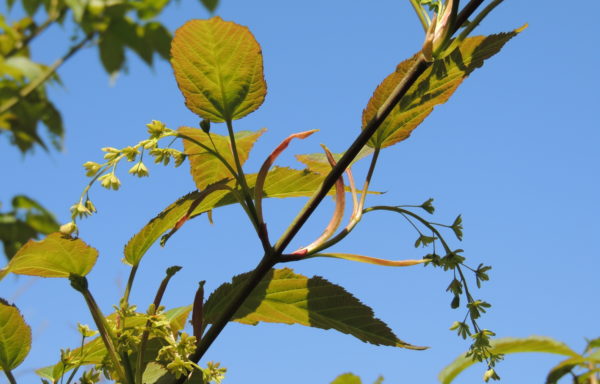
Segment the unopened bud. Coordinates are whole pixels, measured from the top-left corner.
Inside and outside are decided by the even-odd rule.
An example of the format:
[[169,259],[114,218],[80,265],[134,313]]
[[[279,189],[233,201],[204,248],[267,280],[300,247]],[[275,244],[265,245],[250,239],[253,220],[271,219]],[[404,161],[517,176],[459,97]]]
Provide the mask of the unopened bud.
[[61,226],[60,226],[59,230],[62,234],[66,235],[70,235],[77,231],[77,225],[74,223],[76,222],[71,221],[71,222],[64,224]]

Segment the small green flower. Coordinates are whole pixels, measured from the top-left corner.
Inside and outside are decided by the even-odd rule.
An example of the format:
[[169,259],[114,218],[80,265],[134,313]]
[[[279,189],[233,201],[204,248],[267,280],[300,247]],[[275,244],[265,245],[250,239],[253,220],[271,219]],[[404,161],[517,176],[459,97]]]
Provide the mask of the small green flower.
[[139,177],[145,177],[149,176],[149,173],[147,168],[141,161],[137,163],[129,170],[129,173],[135,175]]
[[104,155],[104,159],[108,160],[109,161],[113,160],[120,155],[121,151],[113,147],[105,147],[101,149],[103,151],[107,153]]
[[122,150],[122,153],[126,156],[127,160],[131,162],[134,161],[139,154],[139,150],[133,147],[129,146]]
[[497,374],[494,369],[490,369],[486,371],[483,377],[484,382],[488,382],[490,379],[495,380],[500,380],[500,378]]
[[70,210],[73,218],[77,217],[80,218],[84,218],[92,215],[92,211],[89,210],[85,205],[80,202],[78,202],[78,203],[70,207]]
[[89,161],[83,164],[83,165],[86,170],[86,176],[91,177],[95,176],[102,166],[95,162]]
[[161,136],[167,129],[165,124],[159,121],[155,120],[148,124],[146,124],[147,130],[151,137],[152,138],[157,138]]
[[78,330],[82,336],[87,338],[95,335],[99,332],[97,331],[91,330],[89,326],[84,324],[78,323]]
[[120,186],[120,181],[113,173],[111,173],[102,176],[98,179],[103,187],[109,189],[118,190]]

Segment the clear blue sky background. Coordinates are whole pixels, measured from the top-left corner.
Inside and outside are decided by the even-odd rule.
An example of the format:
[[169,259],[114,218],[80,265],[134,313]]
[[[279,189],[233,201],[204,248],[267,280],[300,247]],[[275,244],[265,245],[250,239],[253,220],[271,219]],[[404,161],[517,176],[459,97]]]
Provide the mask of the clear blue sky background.
[[[373,187],[388,193],[370,200],[370,204],[415,204],[434,196],[438,221],[449,222],[462,212],[465,226],[464,248],[470,265],[492,264],[491,282],[475,294],[494,305],[480,323],[503,336],[549,335],[581,351],[585,338],[598,337],[598,251],[595,245],[600,228],[600,184],[598,180],[600,125],[598,21],[600,2],[589,2],[579,10],[574,2],[507,0],[480,28],[479,33],[507,32],[528,22],[531,26],[463,84],[449,103],[437,109],[408,140],[383,152]],[[269,92],[263,108],[236,124],[236,129],[269,129],[257,144],[245,169],[255,172],[268,152],[289,133],[318,128],[320,133],[294,145],[279,164],[294,165],[292,153],[318,152],[320,142],[339,152],[345,148],[359,130],[361,112],[377,84],[402,60],[413,54],[423,42],[422,30],[407,1],[382,0],[377,2],[224,0],[216,14],[250,27],[262,46]],[[254,327],[230,323],[207,356],[229,368],[225,383],[329,383],[337,374],[352,371],[369,383],[382,374],[388,383],[435,383],[439,371],[469,346],[447,329],[453,321],[463,318],[464,312],[449,309],[450,295],[444,291],[452,276],[431,268],[390,269],[332,260],[316,260],[291,266],[299,273],[322,276],[345,287],[372,308],[402,339],[432,348],[422,352],[368,345],[344,334],[295,326],[264,324]],[[66,88],[54,87],[50,93],[65,117],[67,132],[65,153],[38,153],[24,158],[2,138],[0,198],[5,204],[14,193],[26,193],[53,210],[64,223],[87,180],[80,164],[101,158],[101,146],[125,147],[145,137],[145,124],[156,118],[175,128],[184,125],[197,126],[198,118],[186,109],[168,64],[159,61],[153,71],[130,55],[129,70],[111,87],[93,48],[79,54],[59,70]],[[260,246],[238,206],[216,210],[214,227],[203,218],[190,223],[165,248],[153,247],[144,260],[131,300],[146,309],[167,266],[185,266],[172,283],[164,301],[170,308],[191,303],[198,280],[206,279],[209,292],[234,275],[251,270],[261,256]],[[91,194],[100,214],[81,223],[81,237],[100,251],[99,262],[89,277],[91,288],[107,314],[120,297],[129,269],[120,262],[125,242],[164,206],[195,188],[185,165],[176,170],[151,167],[151,178],[139,180],[122,173],[123,188],[118,193],[96,188]],[[22,383],[36,382],[31,370],[56,362],[60,348],[77,346],[76,322],[92,323],[81,298],[63,279],[8,278],[1,282],[0,295],[16,302],[33,328],[34,342],[30,356],[16,372]],[[423,250],[414,250],[415,233],[395,215],[381,213],[366,217],[352,236],[335,249],[388,258],[422,257]],[[505,383],[540,383],[559,356],[511,355],[498,368]],[[71,30],[56,28],[35,42],[36,58],[49,63],[66,48],[65,37]],[[274,238],[305,200],[268,201],[267,215]],[[162,20],[173,30],[191,18],[207,18],[207,12],[193,0],[169,7]],[[292,246],[311,242],[330,214],[331,204],[325,206]],[[485,368],[481,366],[469,370],[458,383],[478,383]],[[364,176],[364,164],[354,172]]]

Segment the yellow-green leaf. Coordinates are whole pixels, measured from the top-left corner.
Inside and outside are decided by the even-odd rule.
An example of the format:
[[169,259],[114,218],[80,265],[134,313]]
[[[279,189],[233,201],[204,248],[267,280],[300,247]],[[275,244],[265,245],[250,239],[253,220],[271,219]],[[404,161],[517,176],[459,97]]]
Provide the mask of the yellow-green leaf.
[[[124,261],[131,265],[137,264],[150,247],[167,231],[174,227],[179,220],[187,214],[193,202],[197,200],[201,192],[195,191],[184,196],[166,208],[139,231],[126,245],[124,251],[125,257]],[[264,196],[280,198],[311,196],[320,185],[324,177],[310,171],[287,168],[274,167],[268,174],[264,188]],[[237,202],[234,194],[226,190],[218,190],[205,197],[194,210],[191,216],[193,217],[218,207],[233,204]],[[250,189],[254,187],[257,174],[246,175]],[[235,181],[229,184],[234,188]]]
[[99,252],[78,238],[72,238],[57,232],[49,235],[44,239],[40,241],[30,240],[16,253],[7,266],[0,271],[0,280],[8,273],[46,277],[69,277],[70,274],[81,276],[85,276],[90,272],[96,261]]
[[[466,77],[472,72],[483,65],[484,61],[499,52],[506,43],[525,28],[521,28],[513,32],[467,38],[456,50],[443,60],[436,61],[419,79],[411,88],[381,125],[375,134],[369,142],[369,146],[384,148],[390,146],[408,138],[413,130],[431,113],[435,106],[446,102]],[[396,86],[405,76],[409,70],[418,59],[418,54],[399,64],[395,72],[389,75],[377,88],[363,112],[362,121],[363,128],[372,119]]]
[[7,371],[12,370],[19,366],[28,354],[31,346],[31,330],[17,308],[13,305],[8,304],[5,300],[0,299],[0,369]]
[[[556,354],[573,357],[581,356],[563,343],[547,337],[537,336],[531,336],[526,338],[505,338],[492,340],[490,352],[496,354],[506,354],[530,352],[547,353]],[[466,354],[462,354],[449,365],[441,371],[438,377],[439,381],[444,384],[448,384],[452,382],[457,375],[475,363],[471,357],[467,357]]]
[[204,118],[214,122],[222,122],[241,118],[254,111],[263,103],[266,93],[266,85],[263,74],[263,64],[261,48],[248,28],[231,22],[223,21],[219,16],[206,20],[191,20],[176,31],[171,47],[172,63],[177,83],[185,98],[187,107],[193,112]]
[[[190,169],[192,177],[195,182],[198,189],[203,190],[208,185],[226,178],[234,178],[234,176],[222,162],[218,158],[195,143],[189,140],[184,140],[184,148],[190,163]],[[229,137],[212,133],[209,135],[205,133],[200,129],[185,127],[179,129],[180,133],[212,149],[215,149],[232,168],[235,169],[235,162],[231,149]],[[243,165],[248,158],[250,152],[255,142],[267,129],[262,129],[256,132],[248,131],[242,131],[235,133],[236,145],[240,162]]]
[[[362,303],[343,288],[317,276],[310,278],[297,274],[288,268],[271,270],[263,280],[253,291],[231,320],[241,323],[255,325],[260,322],[266,322],[290,324],[299,324],[324,329],[333,329],[353,336],[364,342],[379,345],[393,346],[412,349],[425,349],[407,343],[399,339],[384,322],[374,317],[372,309]],[[233,278],[232,283],[225,283],[212,293],[204,307],[205,321],[212,324],[239,289],[245,285],[251,273],[246,273]]]
[[351,373],[346,373],[339,376],[333,381],[332,380],[331,384],[362,384],[360,377],[355,375]]

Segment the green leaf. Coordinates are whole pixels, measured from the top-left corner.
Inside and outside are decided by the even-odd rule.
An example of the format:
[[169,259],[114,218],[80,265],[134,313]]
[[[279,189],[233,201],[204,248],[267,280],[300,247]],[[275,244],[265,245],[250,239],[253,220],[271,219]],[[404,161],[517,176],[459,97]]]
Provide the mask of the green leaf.
[[5,371],[13,370],[21,364],[30,351],[31,343],[31,330],[18,310],[14,305],[10,305],[4,300],[0,298],[0,368]]
[[185,98],[187,107],[200,116],[213,122],[222,122],[241,118],[257,109],[263,103],[266,93],[266,85],[263,75],[263,66],[261,48],[247,27],[224,21],[219,17],[214,17],[208,20],[191,20],[176,31],[171,50],[172,64],[177,82]]
[[11,260],[7,266],[0,271],[0,280],[8,273],[46,277],[69,277],[71,274],[81,276],[85,276],[90,272],[96,261],[98,255],[98,251],[79,239],[71,238],[60,233],[53,233],[41,241],[37,241],[31,240],[24,245]]
[[41,0],[23,0],[22,2],[23,8],[26,12],[28,16],[32,16],[35,14],[42,2]]
[[333,381],[332,380],[331,384],[362,384],[361,378],[351,373],[346,373],[339,376]]
[[125,62],[125,56],[123,43],[118,36],[108,31],[103,33],[99,43],[99,48],[100,58],[103,65],[108,74],[112,76],[116,74],[121,69]]
[[[207,185],[212,184],[223,179],[235,177],[219,159],[192,141],[184,139],[184,149],[189,158],[191,175],[199,190],[205,189]],[[235,170],[235,162],[230,144],[229,136],[220,135],[211,133],[210,136],[200,129],[187,127],[183,127],[179,129],[180,133],[197,141],[218,152],[227,162]],[[235,133],[236,145],[240,162],[243,165],[248,158],[253,145],[266,130],[266,128],[256,132],[248,131],[242,131]]]
[[192,310],[192,305],[174,308],[165,312],[165,315],[169,321],[172,332],[177,332],[181,330],[185,327],[186,321],[188,317]]
[[201,0],[201,2],[206,9],[211,12],[211,13],[215,11],[219,3],[219,0]]
[[[137,264],[150,247],[167,231],[174,227],[178,221],[186,215],[193,202],[198,199],[200,192],[196,191],[184,196],[166,208],[139,231],[127,244],[124,251],[125,257],[124,261],[131,265]],[[322,184],[323,176],[307,171],[288,168],[274,167],[268,174],[264,188],[264,197],[284,198],[295,197],[309,197]],[[193,211],[191,218],[218,207],[238,203],[232,191],[217,190],[206,197]],[[253,188],[256,180],[256,174],[246,175],[250,188]],[[234,181],[230,185],[234,187]]]
[[[382,124],[369,142],[369,146],[384,148],[404,140],[409,137],[411,133],[433,110],[435,106],[446,102],[466,77],[472,72],[483,65],[484,61],[499,52],[508,41],[522,31],[522,28],[513,32],[487,36],[480,36],[468,38],[452,53],[447,58],[435,62],[410,89]],[[363,112],[362,121],[363,128],[372,119],[396,86],[406,75],[409,70],[418,59],[418,54],[399,64],[395,72],[389,75],[377,88]]]
[[159,54],[162,58],[166,60],[170,59],[170,47],[172,39],[172,35],[163,25],[157,22],[150,22],[144,25],[145,30],[144,35],[146,40],[146,44],[152,46],[154,51]]
[[74,19],[76,23],[81,23],[85,10],[87,4],[87,0],[65,0],[65,4],[72,10],[73,14],[73,19]]
[[110,31],[109,33],[116,38],[125,46],[131,49],[147,64],[151,66],[153,61],[153,53],[152,46],[148,42],[144,35],[145,29],[143,26],[139,25],[129,18],[114,18],[109,27]]
[[[532,352],[547,353],[556,354],[573,357],[580,356],[565,344],[548,337],[536,336],[531,336],[526,338],[504,338],[491,341],[490,353],[497,354],[506,354]],[[457,375],[475,363],[471,358],[466,356],[466,354],[462,354],[450,364],[440,372],[438,378],[441,383],[448,384],[452,382]]]
[[145,20],[151,19],[156,17],[162,12],[164,8],[171,0],[143,0],[145,1],[134,2],[133,4],[137,10],[137,14],[140,19]]
[[[324,329],[333,329],[343,333],[352,335],[362,341],[376,345],[394,346],[411,349],[425,349],[407,343],[397,338],[386,324],[374,317],[372,309],[363,304],[343,288],[317,276],[310,278],[297,274],[287,269],[272,269],[253,291],[233,317],[233,321],[253,325],[263,322],[298,324]],[[215,321],[238,290],[243,288],[251,272],[233,277],[232,283],[225,283],[212,293],[204,306],[205,320],[209,324]]]

